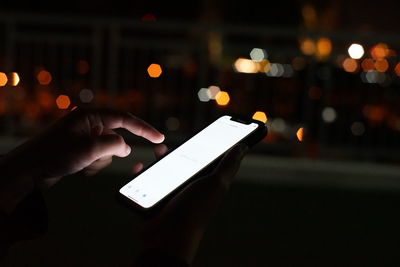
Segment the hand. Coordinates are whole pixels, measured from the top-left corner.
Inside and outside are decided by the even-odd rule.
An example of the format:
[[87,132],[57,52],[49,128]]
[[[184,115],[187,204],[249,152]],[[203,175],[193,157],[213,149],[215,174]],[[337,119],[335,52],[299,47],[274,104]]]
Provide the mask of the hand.
[[88,175],[92,175],[112,162],[112,156],[125,157],[130,154],[131,150],[122,137],[112,130],[118,128],[123,128],[154,143],[159,143],[164,140],[164,136],[150,125],[129,113],[102,109],[77,109],[67,115],[41,134],[7,154],[0,162],[0,169],[2,176],[0,183],[0,203],[6,194],[13,194],[15,198],[30,189],[36,184],[44,184],[48,186],[55,183],[63,176],[81,171]]
[[[193,260],[199,244],[210,220],[216,213],[225,193],[228,191],[234,176],[239,168],[242,159],[248,147],[243,144],[239,144],[226,153],[217,166],[211,173],[205,176],[196,178],[193,182],[188,185],[170,201],[167,204],[156,216],[147,221],[143,232],[144,250],[143,255],[146,255],[146,251],[155,251],[169,257],[176,258],[190,264]],[[155,153],[158,157],[165,153],[167,149],[165,145],[159,145],[155,147]],[[140,171],[143,166],[141,163],[136,163],[133,168],[134,174]],[[139,261],[147,261],[147,258],[144,259],[139,257]]]

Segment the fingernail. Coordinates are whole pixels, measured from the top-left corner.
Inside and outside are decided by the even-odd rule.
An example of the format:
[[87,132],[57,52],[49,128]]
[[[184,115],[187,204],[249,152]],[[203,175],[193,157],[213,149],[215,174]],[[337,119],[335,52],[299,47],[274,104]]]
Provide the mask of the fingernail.
[[126,155],[129,155],[131,152],[131,148],[128,144],[126,147]]

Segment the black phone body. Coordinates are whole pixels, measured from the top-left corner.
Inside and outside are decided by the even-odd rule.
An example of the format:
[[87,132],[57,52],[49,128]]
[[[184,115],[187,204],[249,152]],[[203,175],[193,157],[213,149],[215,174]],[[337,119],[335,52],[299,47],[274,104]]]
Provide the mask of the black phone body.
[[195,177],[209,169],[231,148],[239,143],[244,143],[250,147],[254,145],[265,137],[267,133],[267,129],[265,124],[257,120],[241,118],[237,116],[224,115],[219,118],[200,131],[182,144],[143,170],[127,183],[119,189],[118,196],[124,203],[145,211],[153,210],[166,200],[177,192]]

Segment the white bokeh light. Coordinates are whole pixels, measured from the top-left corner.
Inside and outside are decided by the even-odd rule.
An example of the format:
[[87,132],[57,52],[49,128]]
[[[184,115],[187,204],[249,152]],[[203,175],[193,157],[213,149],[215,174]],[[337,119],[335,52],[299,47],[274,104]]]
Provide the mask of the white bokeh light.
[[364,54],[364,49],[362,45],[354,43],[353,45],[352,43],[348,49],[349,56],[354,59],[360,59]]
[[265,50],[260,48],[253,48],[250,53],[250,57],[253,61],[257,62],[261,62],[263,60],[267,58],[267,54]]
[[93,92],[89,89],[84,89],[79,93],[79,97],[82,103],[89,103],[93,100],[94,96]]
[[325,122],[330,123],[335,121],[337,116],[335,109],[334,109],[331,107],[325,107],[322,112],[322,117]]

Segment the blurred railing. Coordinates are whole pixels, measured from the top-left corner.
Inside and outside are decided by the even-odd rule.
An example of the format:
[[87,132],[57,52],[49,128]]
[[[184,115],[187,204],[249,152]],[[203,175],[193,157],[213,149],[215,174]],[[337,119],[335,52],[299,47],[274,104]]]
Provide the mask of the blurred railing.
[[[266,112],[270,135],[258,148],[260,152],[281,155],[384,161],[397,161],[399,154],[400,112],[399,108],[400,88],[398,57],[400,39],[399,35],[355,32],[310,32],[303,29],[276,27],[257,27],[159,21],[138,21],[123,19],[107,19],[25,14],[0,14],[0,133],[5,136],[28,136],[73,108],[83,106],[109,106],[133,112],[180,140],[223,113],[241,113],[250,116],[257,111]],[[200,88],[207,88],[213,84],[230,95],[228,105],[220,105],[214,100],[207,101],[211,94],[198,96]],[[361,60],[348,59],[347,49],[352,42],[362,43],[366,51]],[[262,58],[253,60],[248,59],[253,48],[260,48]],[[374,49],[380,48],[385,55],[374,58]],[[363,59],[372,59],[372,67],[368,69]],[[382,69],[379,64],[387,64],[387,69]]]

